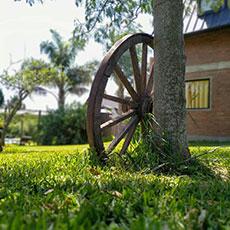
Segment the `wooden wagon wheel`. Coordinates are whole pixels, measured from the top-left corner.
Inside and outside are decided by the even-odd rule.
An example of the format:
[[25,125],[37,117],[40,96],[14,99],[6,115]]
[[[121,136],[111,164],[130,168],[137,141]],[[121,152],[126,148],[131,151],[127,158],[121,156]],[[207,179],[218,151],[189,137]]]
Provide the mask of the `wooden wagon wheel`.
[[[127,35],[117,42],[115,44],[109,51],[104,58],[95,76],[88,101],[87,124],[87,128],[88,140],[91,147],[94,147],[98,155],[103,154],[103,157],[110,152],[122,141],[123,145],[119,154],[123,154],[127,149],[133,136],[139,122],[141,122],[146,113],[151,113],[153,100],[151,95],[153,88],[153,67],[150,73],[148,73],[149,68],[147,64],[149,59],[148,54],[149,50],[153,51],[153,37],[147,34],[140,33],[132,35]],[[103,98],[127,106],[130,108],[127,112],[119,114],[117,117],[113,118],[106,122],[102,123],[102,117],[101,110]],[[117,96],[108,95],[105,91],[108,80],[112,73],[115,73],[126,90],[130,96],[131,100],[125,98],[121,98]],[[102,131],[121,122],[125,125],[115,137],[109,146],[105,150],[102,138]],[[119,60],[126,51],[130,53],[130,58],[133,69],[134,83],[133,86],[119,65]],[[137,52],[137,46],[142,49],[141,53],[142,55],[140,63],[139,62]],[[125,139],[123,143],[122,139]]]

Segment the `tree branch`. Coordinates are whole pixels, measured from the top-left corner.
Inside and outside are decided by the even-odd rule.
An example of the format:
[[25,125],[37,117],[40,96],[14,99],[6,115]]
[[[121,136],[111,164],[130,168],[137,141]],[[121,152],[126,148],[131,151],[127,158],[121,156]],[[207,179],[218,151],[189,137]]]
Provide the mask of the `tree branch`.
[[99,18],[101,15],[104,9],[109,1],[110,0],[106,0],[101,8],[98,12],[98,14],[96,18],[92,27],[90,28],[89,28],[88,32],[90,33],[95,27]]

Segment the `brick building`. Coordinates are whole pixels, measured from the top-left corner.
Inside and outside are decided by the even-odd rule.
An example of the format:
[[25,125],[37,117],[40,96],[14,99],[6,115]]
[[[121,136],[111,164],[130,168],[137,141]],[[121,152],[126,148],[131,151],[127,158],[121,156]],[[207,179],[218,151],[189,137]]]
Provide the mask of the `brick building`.
[[186,97],[187,103],[186,105],[188,110],[187,115],[187,129],[188,139],[193,140],[209,140],[230,141],[230,2],[225,0],[221,6],[216,7],[215,12],[213,10],[212,1],[206,2],[205,0],[201,0],[199,5],[195,7],[190,15],[184,19],[185,46],[186,54]]
[[[196,3],[188,17],[184,17],[185,53],[186,51],[186,82],[187,132],[189,140],[207,140],[230,141],[230,0],[224,0],[219,6],[215,4],[216,0],[200,0],[198,6]],[[117,109],[119,105],[108,105],[104,99],[103,103],[105,107],[109,107]],[[117,133],[117,129],[110,131],[114,134]],[[153,63],[153,58],[150,62]]]

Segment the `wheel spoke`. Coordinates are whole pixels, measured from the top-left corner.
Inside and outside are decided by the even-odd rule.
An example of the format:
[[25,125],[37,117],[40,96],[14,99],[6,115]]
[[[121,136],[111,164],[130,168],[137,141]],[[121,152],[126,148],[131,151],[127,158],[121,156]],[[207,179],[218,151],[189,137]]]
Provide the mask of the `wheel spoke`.
[[109,100],[122,104],[129,106],[133,108],[137,108],[138,106],[138,104],[136,102],[130,101],[129,100],[117,97],[106,94],[104,94],[103,97],[104,98],[108,100]]
[[154,81],[154,65],[151,70],[150,76],[148,82],[146,89],[146,94],[149,95],[152,93]]
[[129,131],[127,135],[124,143],[120,152],[120,155],[123,155],[127,149],[130,143],[136,129],[139,121],[137,120],[132,126]]
[[137,91],[138,95],[141,96],[143,92],[143,87],[141,77],[140,70],[138,64],[138,59],[135,46],[134,46],[130,48],[130,53],[132,62],[133,70],[134,74],[135,84]]
[[146,78],[147,62],[147,44],[145,43],[143,43],[142,50],[142,60],[141,73],[143,88],[144,92],[146,89]]
[[111,152],[119,143],[122,139],[128,132],[130,128],[134,124],[139,120],[137,115],[136,115],[132,117],[123,128],[119,134],[115,137],[106,150],[107,152]]
[[130,117],[131,117],[137,112],[133,110],[129,110],[129,111],[121,115],[116,117],[116,118],[110,120],[104,123],[100,126],[102,131],[107,128],[111,127],[129,118]]
[[[153,103],[151,97],[153,82],[153,77],[151,73],[149,76],[148,63],[149,57],[154,48],[154,40],[152,36],[144,33],[137,33],[139,34],[128,35],[122,38],[120,41],[116,42],[103,59],[97,71],[93,82],[88,100],[87,123],[87,132],[89,145],[95,149],[98,159],[105,160],[108,154],[107,150],[111,152],[114,148],[122,153],[126,152],[135,135],[135,131],[138,124],[147,112],[151,112],[150,109]],[[104,116],[102,109],[107,104],[117,104],[119,113],[108,121],[103,120]],[[110,86],[110,79],[112,74],[115,74],[119,85],[119,95],[115,95],[111,93],[106,94],[107,87]],[[103,136],[110,133],[104,132],[111,128],[117,133],[114,139],[106,150],[103,140]],[[122,59],[125,58],[129,52],[129,61],[132,66],[132,73],[134,80],[129,80],[130,74],[126,73],[126,69],[125,63],[122,63]],[[150,93],[146,95],[147,88]],[[142,49],[139,56],[139,48]],[[115,130],[116,126],[120,129]],[[141,130],[145,133],[144,129]]]
[[138,95],[132,86],[127,79],[127,78],[118,65],[116,65],[114,69],[115,72],[119,78],[121,82],[122,82],[129,93],[134,101],[138,101],[139,100],[139,96]]

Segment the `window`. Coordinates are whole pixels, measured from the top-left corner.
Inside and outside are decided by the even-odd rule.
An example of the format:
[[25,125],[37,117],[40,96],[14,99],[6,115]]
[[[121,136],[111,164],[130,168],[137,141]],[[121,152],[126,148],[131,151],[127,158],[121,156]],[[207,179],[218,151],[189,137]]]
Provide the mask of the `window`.
[[191,109],[206,109],[210,108],[210,81],[209,79],[205,79],[203,80],[198,80],[186,81],[186,108]]

